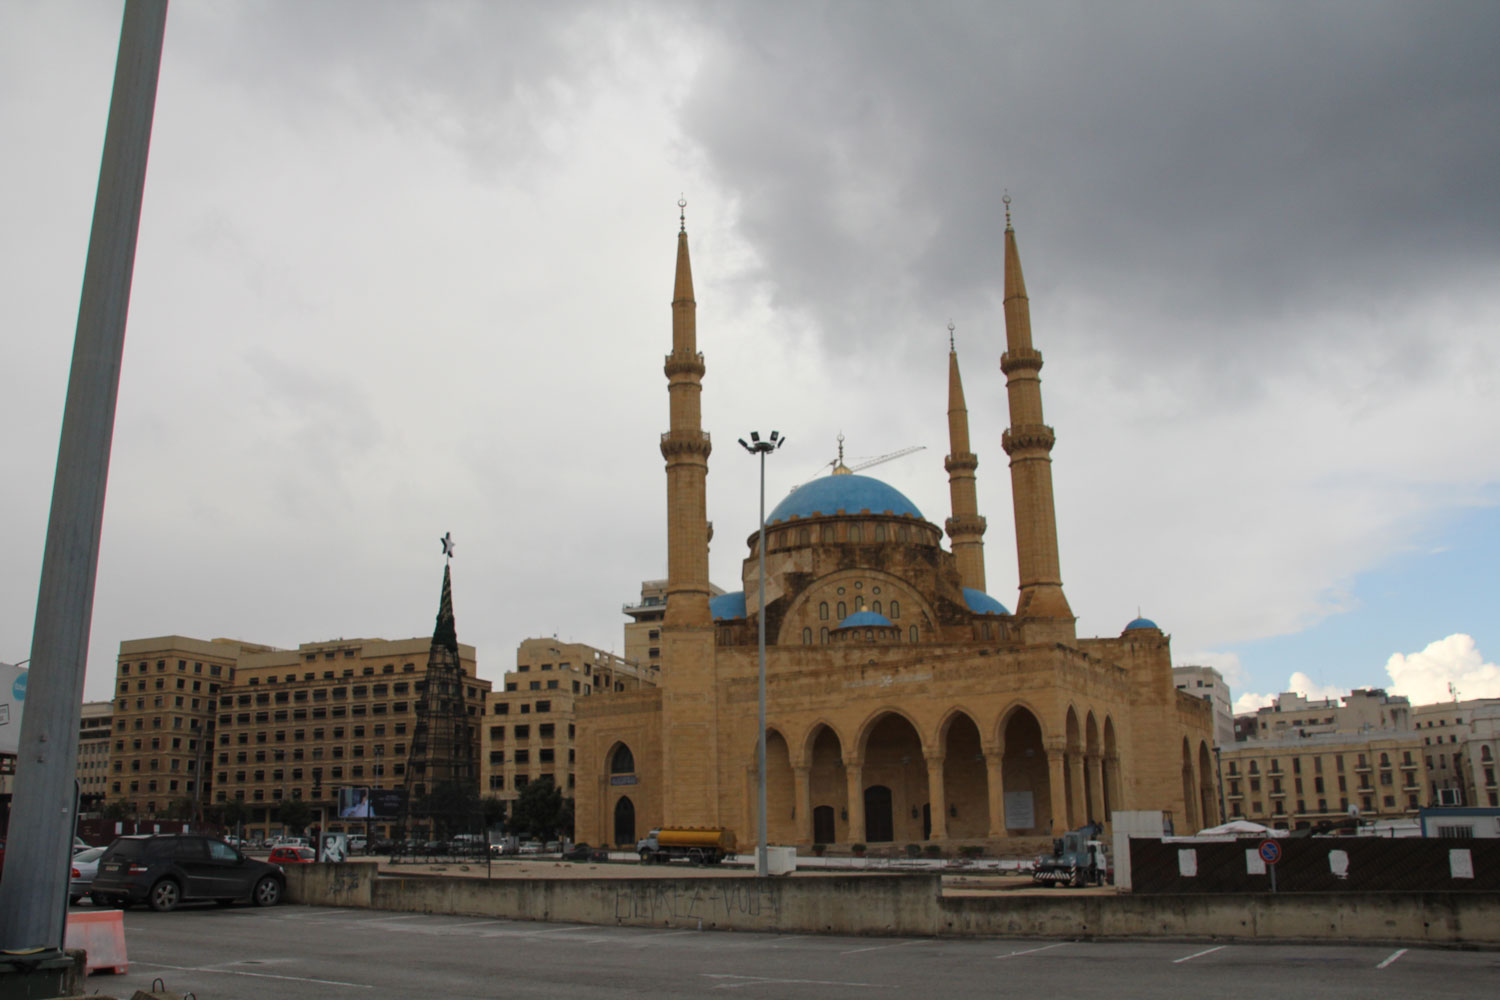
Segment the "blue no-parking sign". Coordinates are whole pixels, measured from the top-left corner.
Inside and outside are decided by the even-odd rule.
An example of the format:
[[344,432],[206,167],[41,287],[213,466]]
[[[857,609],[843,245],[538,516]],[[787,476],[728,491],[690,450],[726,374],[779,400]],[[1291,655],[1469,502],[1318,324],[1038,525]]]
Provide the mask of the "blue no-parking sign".
[[1258,852],[1261,859],[1268,865],[1275,865],[1281,859],[1282,850],[1278,841],[1274,840],[1265,840],[1259,845]]

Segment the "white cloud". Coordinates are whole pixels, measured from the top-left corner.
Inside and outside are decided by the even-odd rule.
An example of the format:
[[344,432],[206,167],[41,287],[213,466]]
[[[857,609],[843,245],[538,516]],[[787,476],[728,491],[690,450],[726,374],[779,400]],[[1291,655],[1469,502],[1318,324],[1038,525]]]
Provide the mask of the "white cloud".
[[1392,681],[1391,693],[1407,696],[1414,705],[1430,704],[1451,699],[1449,684],[1453,685],[1460,699],[1500,696],[1500,667],[1493,663],[1485,662],[1472,636],[1461,632],[1431,643],[1422,651],[1409,654],[1394,653],[1387,662],[1386,669]]

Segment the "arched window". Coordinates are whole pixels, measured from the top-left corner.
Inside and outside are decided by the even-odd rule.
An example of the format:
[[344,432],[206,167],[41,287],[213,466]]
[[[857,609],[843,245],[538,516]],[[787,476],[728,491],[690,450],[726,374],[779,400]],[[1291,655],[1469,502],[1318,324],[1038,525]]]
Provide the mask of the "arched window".
[[825,543],[832,543],[836,541],[836,528],[831,524],[825,524],[821,527],[820,534],[820,540]]
[[916,625],[911,625],[909,631],[909,642],[916,643],[919,641],[918,636],[918,629]]
[[819,609],[819,620],[827,620],[829,616],[829,608],[828,603],[826,601],[820,602]]
[[909,533],[908,528],[904,525],[900,525],[897,530],[897,539],[901,542],[907,542],[909,539]]
[[1382,752],[1380,756],[1380,766],[1385,767],[1389,767],[1389,757],[1387,753]]
[[828,644],[829,640],[829,631],[827,627],[820,628],[820,644]]
[[845,602],[841,601],[837,605],[837,614],[838,620],[842,622],[847,616],[847,608]]
[[803,644],[812,644],[812,631],[810,627],[805,627],[802,631]]
[[632,753],[626,745],[620,744],[612,756],[610,770],[612,774],[632,774],[635,770],[635,766]]
[[854,543],[858,543],[862,541],[861,525],[857,524],[850,524],[848,530],[848,540]]
[[854,607],[856,612],[864,610],[864,595],[856,595],[855,598]]
[[864,635],[865,641],[869,642],[873,640],[873,631],[870,629],[866,629]]
[[874,540],[877,542],[882,542],[886,541],[886,528],[884,524],[876,524],[874,531]]
[[894,620],[900,618],[900,608],[899,601],[892,599],[890,603],[890,613],[889,617]]
[[993,638],[992,627],[991,623],[987,621],[982,623],[983,633],[983,638],[988,640]]
[[877,599],[872,602],[872,606],[871,610],[878,615],[882,612],[881,602]]
[[807,527],[803,527],[798,530],[798,544],[804,546],[810,544],[810,528]]

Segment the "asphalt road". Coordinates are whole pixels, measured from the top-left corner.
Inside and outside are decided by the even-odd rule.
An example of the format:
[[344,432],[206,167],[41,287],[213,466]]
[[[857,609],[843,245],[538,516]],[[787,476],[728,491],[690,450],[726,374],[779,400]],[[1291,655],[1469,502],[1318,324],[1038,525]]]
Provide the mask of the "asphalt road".
[[86,991],[125,996],[160,977],[171,991],[195,993],[199,1000],[338,998],[352,1000],[485,997],[534,998],[703,997],[727,991],[743,997],[828,998],[886,996],[1093,998],[1174,997],[1243,999],[1247,996],[1342,998],[1465,998],[1492,995],[1500,968],[1500,953],[1352,946],[1141,943],[1005,939],[857,938],[602,927],[300,906],[222,909],[208,905],[159,914],[138,908],[125,913],[129,974],[90,976]]

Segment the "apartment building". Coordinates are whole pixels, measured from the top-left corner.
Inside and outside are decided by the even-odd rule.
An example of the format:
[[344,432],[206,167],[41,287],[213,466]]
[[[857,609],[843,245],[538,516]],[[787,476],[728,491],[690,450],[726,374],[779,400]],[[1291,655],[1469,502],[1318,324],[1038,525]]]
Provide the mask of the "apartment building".
[[212,785],[208,767],[217,703],[222,690],[233,683],[240,654],[249,646],[233,640],[203,640],[174,635],[121,642],[113,703],[113,731],[109,757],[107,802],[122,802],[132,814],[141,818],[179,814],[191,815],[207,799]]
[[113,737],[114,701],[85,702],[81,709],[79,743],[75,773],[79,788],[80,813],[95,813],[107,798],[110,780],[109,765],[111,744]]
[[[213,802],[243,802],[250,812],[245,825],[250,836],[267,836],[281,827],[276,814],[282,799],[302,800],[323,811],[327,831],[365,831],[364,819],[346,823],[335,816],[333,808],[339,787],[398,788],[404,784],[432,640],[424,637],[400,640],[346,639],[301,644],[296,650],[265,650],[244,654],[237,665],[235,685],[220,692],[217,707]],[[471,721],[468,733],[476,747],[491,683],[477,677],[475,647],[459,643],[459,663],[463,673],[465,711]],[[373,821],[368,828],[376,836],[391,836],[395,819]]]
[[481,744],[481,793],[511,802],[531,781],[552,780],[570,797],[574,788],[575,731],[574,706],[580,698],[598,698],[655,686],[658,671],[585,644],[562,642],[554,638],[524,639],[517,648],[515,669],[504,674],[502,689],[491,694]]
[[1242,716],[1234,722],[1236,739],[1277,740],[1293,736],[1308,736],[1327,733],[1353,733],[1376,730],[1406,730],[1411,728],[1411,705],[1405,696],[1392,696],[1382,689],[1355,689],[1342,699],[1309,699],[1294,692],[1285,692],[1277,696],[1272,705],[1259,709],[1253,717]]
[[1214,740],[1216,746],[1225,746],[1235,741],[1235,727],[1231,704],[1230,687],[1217,669],[1207,666],[1186,665],[1171,668],[1176,689],[1210,702],[1213,707],[1214,721]]
[[1355,815],[1362,821],[1414,818],[1420,808],[1428,803],[1428,778],[1422,738],[1415,730],[1357,733],[1327,733],[1242,742],[1221,748],[1220,768],[1225,790],[1226,811],[1231,819],[1246,819],[1272,826],[1290,828],[1322,821],[1339,822]]
[[1412,710],[1412,726],[1421,735],[1428,772],[1432,806],[1500,806],[1500,786],[1496,782],[1497,759],[1500,755],[1500,699],[1476,699],[1419,706]]

